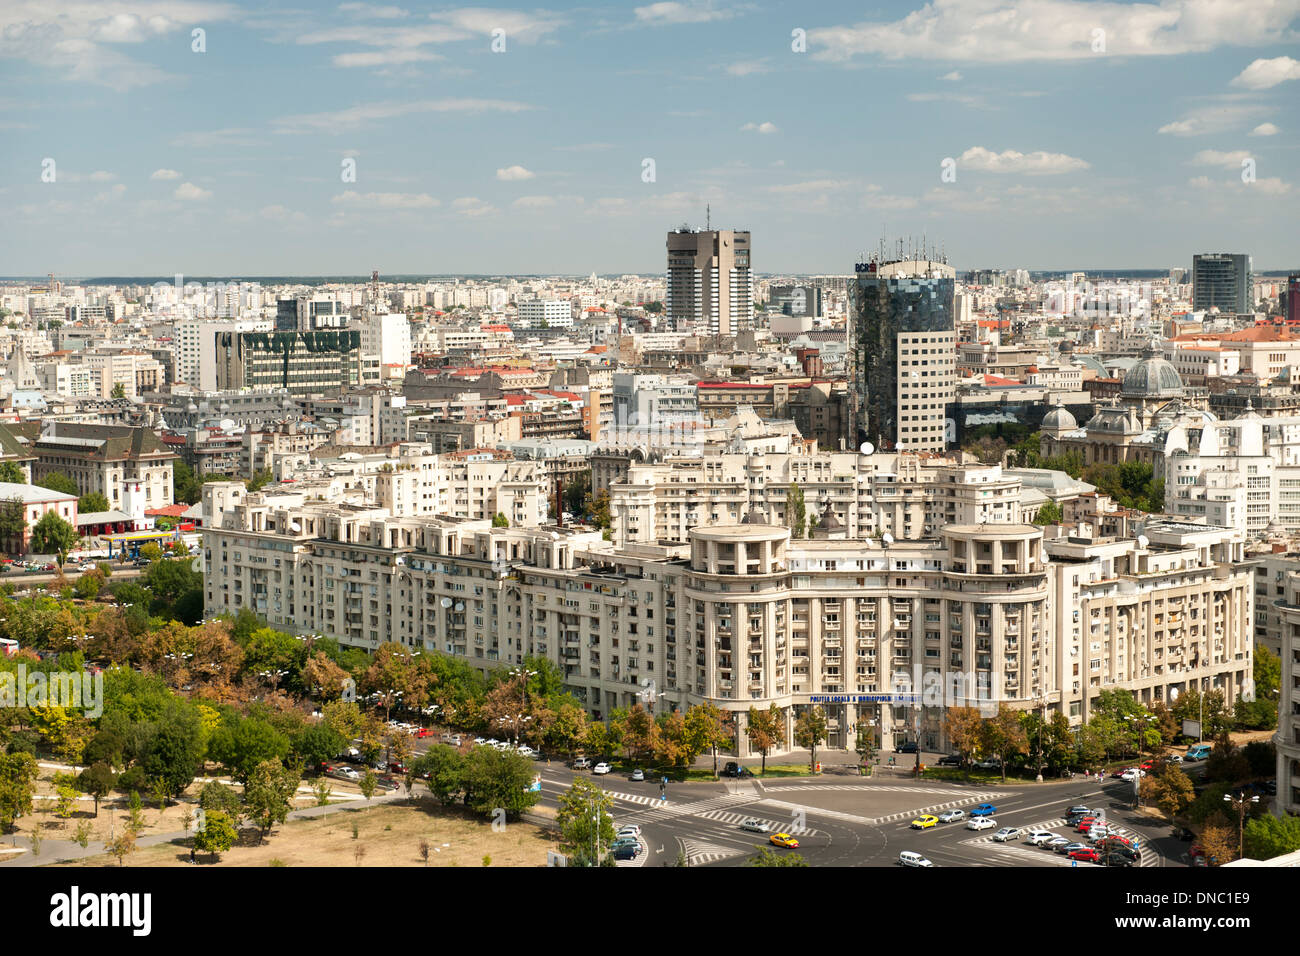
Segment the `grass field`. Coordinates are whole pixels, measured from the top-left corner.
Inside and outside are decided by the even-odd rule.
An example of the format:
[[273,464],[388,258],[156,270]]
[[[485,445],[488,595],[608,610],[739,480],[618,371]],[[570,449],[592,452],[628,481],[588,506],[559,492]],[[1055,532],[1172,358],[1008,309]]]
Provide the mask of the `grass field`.
[[[369,809],[343,811],[319,818],[291,821],[274,829],[264,844],[257,845],[254,831],[242,831],[243,843],[224,853],[215,864],[210,856],[200,853],[197,860],[200,866],[425,866],[420,853],[420,841],[425,840],[430,844],[428,866],[484,866],[484,856],[490,857],[490,865],[518,867],[545,866],[547,850],[558,849],[546,831],[528,822],[507,823],[498,833],[489,823],[456,808],[448,809],[424,798],[414,802],[382,805]],[[189,866],[189,847],[180,843],[142,848],[126,859],[127,867]],[[104,855],[58,865],[65,866],[118,866],[116,858]]]

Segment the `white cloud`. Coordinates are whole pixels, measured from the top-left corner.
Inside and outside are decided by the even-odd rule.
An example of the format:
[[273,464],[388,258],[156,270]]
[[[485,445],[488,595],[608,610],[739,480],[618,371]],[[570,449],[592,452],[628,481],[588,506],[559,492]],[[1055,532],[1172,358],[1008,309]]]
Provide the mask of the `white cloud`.
[[342,12],[346,12],[377,19],[398,19],[408,17],[408,11],[395,6],[376,6],[364,3],[354,2],[339,4],[338,9]]
[[360,193],[352,190],[348,190],[331,198],[331,203],[388,209],[411,209],[432,208],[440,205],[440,201],[426,193],[410,193],[376,192]]
[[1267,196],[1289,195],[1293,188],[1292,184],[1284,181],[1277,177],[1265,177],[1249,183],[1242,182],[1239,176],[1223,181],[1218,181],[1206,176],[1198,176],[1189,180],[1189,185],[1195,188],[1205,189],[1212,188],[1218,196],[1227,193],[1245,196],[1257,193]]
[[770,69],[765,60],[753,60],[749,61],[742,61],[730,64],[725,68],[725,72],[734,76],[744,76],[769,72]]
[[1248,135],[1265,137],[1275,135],[1279,132],[1279,128],[1274,124],[1270,122],[1266,122],[1256,126]]
[[954,82],[959,81],[963,78],[961,73],[958,71],[952,71],[940,77],[941,80]]
[[778,132],[778,128],[772,122],[755,123],[751,122],[745,124],[741,127],[741,131],[755,131],[763,135],[772,134]]
[[271,221],[299,223],[306,221],[306,217],[303,213],[291,210],[281,204],[272,204],[262,207],[259,211],[259,215],[263,218]]
[[381,120],[421,113],[461,112],[470,113],[495,112],[517,112],[533,109],[527,104],[503,100],[466,98],[446,98],[403,103],[379,103],[357,106],[335,111],[282,117],[273,121],[276,132],[286,133],[325,132],[344,132]]
[[388,49],[379,51],[338,54],[331,59],[333,65],[344,68],[367,68],[396,66],[416,62],[434,61],[444,59],[439,55],[416,49],[402,50]]
[[185,201],[204,200],[210,198],[212,194],[211,191],[203,189],[190,182],[185,182],[176,188],[172,195],[176,199]]
[[1227,152],[1212,150],[1201,150],[1189,162],[1194,165],[1208,165],[1226,168],[1240,168],[1242,161],[1249,158],[1251,154],[1243,150]]
[[451,207],[454,212],[469,217],[477,217],[489,215],[497,212],[497,208],[474,197],[461,197],[451,202]]
[[932,0],[898,20],[808,30],[808,41],[818,59],[845,62],[859,56],[999,63],[1020,61],[1105,58],[1093,50],[1094,30],[1105,30],[1105,56],[1167,55],[1210,51],[1224,45],[1255,46],[1284,42],[1297,11],[1295,0],[1237,0],[1228,3],[1209,0],[1162,0],[1158,3],[1088,2],[1081,0]]
[[214,149],[238,146],[251,146],[258,145],[259,141],[252,128],[231,127],[214,130],[200,130],[179,134],[170,141],[170,145],[181,148]]
[[692,24],[727,19],[736,16],[739,9],[720,7],[707,0],[688,0],[684,3],[673,0],[662,1],[635,8],[634,12],[638,23],[656,25]]
[[530,12],[487,8],[461,8],[454,10],[437,12],[429,14],[430,19],[467,32],[472,35],[491,36],[493,31],[499,29],[504,31],[507,43],[514,41],[531,44],[556,31],[566,22],[558,15],[543,11]]
[[795,194],[821,192],[849,187],[853,183],[843,180],[821,179],[762,187],[762,191],[777,194]]
[[519,209],[541,209],[553,207],[557,204],[556,199],[550,196],[543,195],[522,196],[512,202],[512,206]]
[[587,143],[557,146],[553,148],[558,151],[576,152],[599,151],[609,150],[614,148],[614,144],[606,142],[593,142]]
[[1225,132],[1235,128],[1264,112],[1266,108],[1262,105],[1239,102],[1247,94],[1232,94],[1222,97],[1216,97],[1209,105],[1197,108],[1179,120],[1160,126],[1158,133],[1178,136],[1191,136]]
[[1288,56],[1281,56],[1270,59],[1256,59],[1240,74],[1231,81],[1231,85],[1256,90],[1268,89],[1289,80],[1300,79],[1300,62]]
[[504,168],[498,168],[496,171],[496,178],[501,181],[509,182],[530,180],[535,177],[535,173],[519,165],[514,165]]
[[89,181],[94,182],[110,182],[117,178],[114,173],[100,170],[91,173],[88,177]]
[[112,186],[109,190],[99,193],[95,197],[95,202],[106,202],[120,199],[128,189],[124,184],[118,183]]
[[181,178],[181,173],[175,170],[166,168],[161,168],[156,170],[150,175],[150,179],[154,181],[160,181],[175,180]]
[[1044,175],[1060,174],[1090,168],[1090,164],[1083,160],[1063,154],[1038,151],[1025,154],[1012,149],[997,153],[976,145],[966,150],[959,159],[959,166],[968,169],[997,173],[1014,173]]

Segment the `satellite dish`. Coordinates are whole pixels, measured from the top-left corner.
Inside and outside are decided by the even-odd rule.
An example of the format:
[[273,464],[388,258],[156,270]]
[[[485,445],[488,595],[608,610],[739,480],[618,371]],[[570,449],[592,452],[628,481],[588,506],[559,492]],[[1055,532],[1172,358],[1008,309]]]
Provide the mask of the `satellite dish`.
[[465,606],[463,602],[457,602],[455,606],[455,610],[459,612],[459,611],[463,611]]
[[1136,538],[1139,549],[1146,549],[1149,545],[1149,539],[1144,535],[1140,535]]
[[291,522],[289,527],[292,532],[297,533],[301,531],[301,524],[296,521]]
[[861,443],[859,451],[863,455],[870,455],[874,453],[875,447],[870,441]]
[[1176,688],[1171,688],[1169,693],[1172,701],[1176,701],[1180,695],[1180,689]]
[[887,546],[893,544],[895,539],[891,533],[885,532],[882,536],[883,543]]
[[453,602],[447,597],[441,598],[441,605],[444,609],[451,608]]

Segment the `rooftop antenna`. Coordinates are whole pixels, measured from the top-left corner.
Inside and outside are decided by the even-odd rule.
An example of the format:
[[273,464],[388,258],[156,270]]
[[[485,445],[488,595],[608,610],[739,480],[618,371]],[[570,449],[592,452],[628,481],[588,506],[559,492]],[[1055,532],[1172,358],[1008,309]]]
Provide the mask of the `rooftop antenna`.
[[377,269],[372,270],[371,285],[371,310],[372,314],[378,314],[378,280],[379,274]]
[[711,231],[711,206],[708,204],[706,204],[706,231]]

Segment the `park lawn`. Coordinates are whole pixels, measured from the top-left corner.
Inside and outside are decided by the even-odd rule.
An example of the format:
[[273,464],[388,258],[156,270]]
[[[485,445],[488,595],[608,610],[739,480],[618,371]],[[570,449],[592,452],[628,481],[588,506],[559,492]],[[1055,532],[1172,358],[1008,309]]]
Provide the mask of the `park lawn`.
[[815,776],[813,769],[807,764],[769,764],[763,772],[755,771],[755,776],[760,778],[773,777]]
[[[523,821],[507,824],[501,832],[494,832],[490,823],[455,808],[442,808],[432,800],[420,799],[411,804],[401,803],[378,805],[372,808],[337,812],[323,817],[291,821],[275,828],[262,846],[236,845],[214,864],[209,854],[197,854],[200,866],[270,866],[273,859],[289,866],[345,867],[350,866],[424,866],[418,847],[422,838],[430,842],[429,866],[483,866],[484,855],[491,857],[491,866],[528,867],[545,866],[547,851],[559,849],[546,830]],[[140,849],[126,859],[127,867],[189,866],[189,847],[180,842]],[[116,858],[104,855],[58,864],[62,866],[118,866]],[[256,838],[250,831],[243,831],[245,844]],[[352,838],[353,823],[358,827],[358,838]],[[356,854],[358,848],[365,850],[359,860]]]

